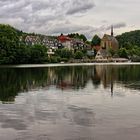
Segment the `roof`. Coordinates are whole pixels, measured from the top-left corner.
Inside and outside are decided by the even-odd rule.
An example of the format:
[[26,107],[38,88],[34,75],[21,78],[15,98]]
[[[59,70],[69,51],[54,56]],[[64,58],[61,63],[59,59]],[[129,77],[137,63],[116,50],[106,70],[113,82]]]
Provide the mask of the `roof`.
[[111,55],[110,54],[106,49],[101,49],[97,52],[96,57],[96,58],[100,57],[105,58]]
[[102,39],[106,39],[112,41],[118,42],[117,39],[113,36],[106,34],[105,33]]
[[71,41],[71,37],[70,39],[69,37],[64,35],[60,35],[58,38],[59,41],[62,42]]

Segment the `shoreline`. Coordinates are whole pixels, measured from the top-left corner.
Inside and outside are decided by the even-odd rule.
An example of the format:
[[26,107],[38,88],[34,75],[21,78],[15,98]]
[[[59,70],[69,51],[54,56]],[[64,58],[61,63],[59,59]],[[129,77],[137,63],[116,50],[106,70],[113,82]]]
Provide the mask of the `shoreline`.
[[57,63],[43,64],[26,64],[12,65],[0,65],[0,68],[38,68],[36,67],[40,68],[43,67],[41,68],[45,67],[43,68],[48,67],[56,67],[71,66],[87,66],[102,65],[140,65],[140,62],[99,62],[97,63]]

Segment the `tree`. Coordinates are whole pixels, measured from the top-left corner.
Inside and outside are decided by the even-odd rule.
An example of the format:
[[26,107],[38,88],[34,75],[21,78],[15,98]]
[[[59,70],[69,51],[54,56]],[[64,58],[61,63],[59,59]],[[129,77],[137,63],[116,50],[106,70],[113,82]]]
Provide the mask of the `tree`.
[[115,50],[111,48],[109,48],[109,54],[110,52],[111,56],[114,56],[115,52]]
[[16,45],[19,45],[19,39],[18,32],[21,32],[16,29],[10,26],[11,25],[0,24],[0,38],[4,39],[2,38],[4,38],[13,42],[14,43],[16,43]]
[[64,58],[68,58],[69,59],[72,55],[72,51],[68,49],[64,48],[61,50],[61,57]]
[[85,43],[89,45],[91,45],[91,41],[87,40]]
[[118,53],[121,58],[128,58],[128,54],[126,49],[124,48],[120,48]]
[[0,54],[0,64],[15,64],[16,62],[16,58],[17,50],[19,46],[19,38],[17,32],[18,31],[9,25],[0,24],[0,51],[1,49]]
[[94,46],[100,45],[101,41],[100,37],[97,35],[96,35],[92,38],[91,45]]
[[135,45],[140,47],[140,30],[135,30],[137,31],[132,31],[121,34],[123,35],[116,36],[117,40],[118,40],[121,47],[127,47],[126,44],[129,44],[133,46]]
[[87,39],[85,35],[83,34],[75,33],[71,33],[73,34],[68,34],[69,37],[72,38],[80,39],[84,41],[85,43],[87,40]]
[[72,57],[73,57],[73,52],[70,50],[66,48],[61,48],[63,49],[58,49],[55,51],[55,55],[58,57],[64,58],[68,58],[68,59]]
[[31,50],[30,52],[30,47],[25,46],[21,46],[17,49],[16,58],[16,63],[19,64],[26,64],[30,63],[30,54]]
[[81,39],[85,42],[87,41],[87,39],[85,35],[82,34],[78,37]]
[[31,46],[30,49],[30,63],[42,63],[46,61],[47,55],[47,48],[45,46],[37,45],[33,45],[35,46]]
[[75,54],[74,58],[77,59],[82,59],[84,55],[81,51],[77,51]]

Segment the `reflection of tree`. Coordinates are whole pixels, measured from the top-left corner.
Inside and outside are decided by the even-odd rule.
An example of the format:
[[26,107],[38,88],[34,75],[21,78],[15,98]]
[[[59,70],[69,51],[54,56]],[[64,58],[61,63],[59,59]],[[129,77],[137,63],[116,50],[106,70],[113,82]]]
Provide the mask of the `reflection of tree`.
[[118,81],[121,81],[126,87],[136,89],[140,89],[140,65],[129,65],[126,67],[127,66],[119,67],[118,72]]
[[93,70],[94,72],[91,76],[92,82],[94,86],[95,84],[95,88],[99,88],[98,87],[99,84],[100,86],[101,78],[98,74],[96,68],[94,66]]
[[83,66],[81,67],[76,67],[72,66],[74,67],[57,67],[43,68],[39,68],[19,69],[11,69],[13,68],[7,69],[0,69],[0,100],[3,101],[14,101],[15,95],[16,97],[18,93],[21,92],[27,91],[31,89],[38,88],[47,87],[51,85],[54,85],[59,88],[69,88],[76,89],[83,88],[87,85],[86,84],[90,78],[91,77],[92,67],[88,67],[88,68]]
[[[113,91],[114,83],[116,82],[120,82],[126,86],[130,88],[132,87],[132,86],[129,85],[132,85],[132,83],[138,83],[139,80],[140,82],[139,76],[140,78],[140,66],[136,65],[96,65],[95,68],[96,69],[95,72],[97,76],[98,74],[99,80],[100,78],[103,84],[104,88],[110,87],[111,89],[111,93],[113,96]],[[139,88],[135,85],[137,84],[133,84],[133,89],[134,88]]]
[[44,81],[48,80],[47,79],[47,74],[49,74],[45,71],[40,71],[40,69],[0,69],[0,100],[3,101],[14,101],[15,96],[17,96],[18,92],[23,91],[28,91],[28,90],[37,86],[45,86],[42,84],[48,83]]
[[69,88],[75,90],[83,88],[85,88],[89,80],[92,80],[92,82],[95,88],[99,88],[97,87],[102,83],[104,87],[105,88],[110,87],[111,93],[113,96],[113,91],[114,83],[119,82],[130,88],[139,88],[138,84],[140,80],[139,81],[140,73],[140,66],[136,66],[132,65],[130,66],[108,65],[97,65],[95,66],[81,66],[59,67],[40,68],[18,69],[10,68],[8,69],[4,68],[0,69],[0,100],[3,101],[14,101],[15,97],[20,92],[22,92],[27,91],[31,89],[38,88],[48,87],[52,85],[64,90]]
[[87,82],[88,78],[90,78],[90,75],[89,77],[87,71],[89,70],[85,67],[78,67],[80,66],[74,67],[74,66],[72,67],[60,67],[56,69],[56,74],[58,78],[57,82],[58,81],[57,85],[58,83],[58,87],[63,88],[73,88],[75,89],[84,88]]
[[80,88],[84,88],[85,87],[87,82],[90,77],[90,75],[88,75],[88,71],[89,69],[85,67],[75,67],[73,78],[73,82],[74,88],[79,89]]
[[[16,78],[16,73],[13,71],[10,72],[7,70],[2,69],[0,72],[0,100],[3,101],[14,101],[14,97],[16,96],[18,91],[19,91],[19,84],[21,83],[15,83],[17,76]],[[11,76],[12,74],[12,78]]]

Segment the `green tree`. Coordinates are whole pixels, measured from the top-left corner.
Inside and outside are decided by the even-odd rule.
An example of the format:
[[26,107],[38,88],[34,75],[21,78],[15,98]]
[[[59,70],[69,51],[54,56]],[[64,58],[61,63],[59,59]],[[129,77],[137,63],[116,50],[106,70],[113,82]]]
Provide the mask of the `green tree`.
[[115,52],[115,50],[111,48],[109,48],[109,54],[110,52],[111,56],[114,56]]
[[47,57],[47,48],[45,46],[39,45],[33,45],[35,46],[31,46],[30,51],[30,63],[44,63],[46,61]]
[[17,60],[16,59],[17,49],[19,46],[19,38],[17,32],[18,31],[9,25],[0,24],[0,51],[1,49],[0,54],[0,64],[15,64]]
[[97,35],[96,35],[92,38],[91,45],[94,46],[100,45],[101,41],[100,37]]
[[3,39],[4,38],[13,42],[17,45],[19,45],[19,39],[18,32],[20,32],[16,29],[10,26],[11,25],[0,24],[0,38]]
[[82,34],[78,37],[81,39],[85,42],[87,41],[87,39],[85,35]]
[[77,51],[74,56],[75,59],[82,59],[84,55],[81,51]]
[[128,44],[132,45],[133,47],[135,45],[140,47],[140,30],[135,30],[137,31],[132,31],[121,34],[123,35],[116,36],[117,40],[118,40],[121,47],[128,47],[129,45]]
[[128,58],[128,54],[126,49],[124,48],[120,48],[118,53],[121,58]]
[[30,47],[25,46],[21,46],[17,49],[16,58],[16,63],[19,64],[26,64],[30,63]]
[[72,50],[70,50],[66,48],[62,48],[62,49],[55,50],[57,51],[55,52],[57,56],[60,56],[61,58],[65,58],[69,59],[73,57],[73,53]]

